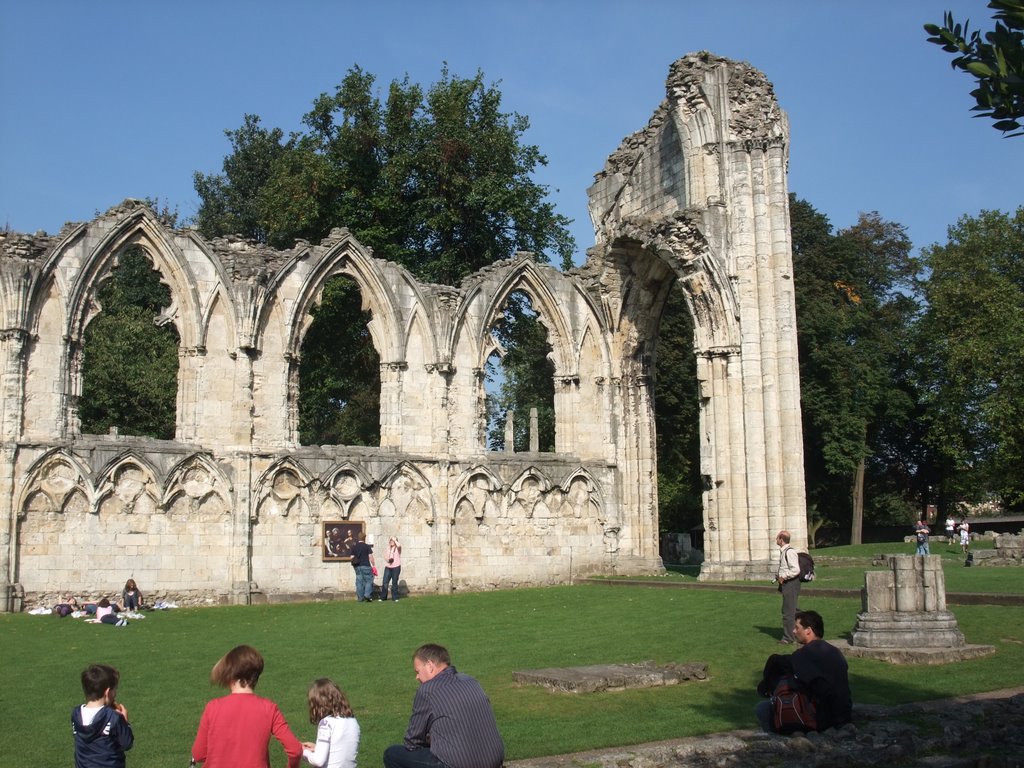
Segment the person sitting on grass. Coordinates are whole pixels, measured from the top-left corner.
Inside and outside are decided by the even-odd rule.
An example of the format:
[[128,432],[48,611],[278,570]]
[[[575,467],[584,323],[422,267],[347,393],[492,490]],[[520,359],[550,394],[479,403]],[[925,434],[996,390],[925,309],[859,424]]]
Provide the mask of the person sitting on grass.
[[143,596],[134,579],[130,577],[126,582],[122,592],[122,601],[125,611],[135,612],[142,606]]
[[308,763],[316,768],[355,768],[360,736],[360,728],[345,693],[329,678],[320,678],[313,682],[308,691],[310,722],[317,726],[316,742],[302,742],[303,756]]
[[[815,610],[797,611],[793,634],[800,647],[790,656],[772,655],[766,664],[764,678],[758,688],[760,695],[771,696],[781,674],[791,674],[799,688],[809,695],[816,714],[816,730],[820,731],[850,723],[852,716],[852,700],[846,659],[838,649],[824,640],[824,620]],[[759,723],[765,732],[777,731],[777,724],[773,722],[773,705],[771,699],[764,699],[754,709]]]
[[264,659],[256,649],[246,645],[239,645],[223,656],[214,666],[210,674],[210,683],[228,689],[230,694],[209,701],[203,712],[191,752],[193,763],[204,763],[210,768],[231,768],[236,765],[251,768],[271,768],[268,746],[271,736],[281,743],[287,758],[287,768],[298,768],[303,752],[302,745],[294,735],[276,703],[255,694],[255,688],[264,669]]

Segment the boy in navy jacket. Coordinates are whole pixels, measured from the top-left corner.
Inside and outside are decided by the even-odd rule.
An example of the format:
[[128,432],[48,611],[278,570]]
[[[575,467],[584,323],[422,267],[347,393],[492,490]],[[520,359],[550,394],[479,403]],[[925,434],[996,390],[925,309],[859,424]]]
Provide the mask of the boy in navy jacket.
[[81,680],[86,703],[73,708],[71,718],[75,747],[75,768],[124,768],[126,762],[125,753],[133,744],[133,734],[126,709],[121,703],[115,703],[119,672],[109,665],[93,664],[82,672]]

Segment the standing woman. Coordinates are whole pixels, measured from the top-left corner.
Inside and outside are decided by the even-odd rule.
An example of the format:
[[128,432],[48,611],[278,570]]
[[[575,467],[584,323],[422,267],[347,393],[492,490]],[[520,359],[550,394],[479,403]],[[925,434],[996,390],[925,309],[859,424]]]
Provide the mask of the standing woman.
[[345,694],[334,682],[327,678],[319,678],[310,686],[308,693],[310,722],[317,726],[316,742],[303,742],[303,756],[314,768],[356,768],[356,759],[360,734],[360,728]]
[[391,592],[393,601],[399,601],[399,578],[401,570],[401,557],[402,547],[397,537],[390,537],[388,545],[381,589],[380,600],[385,602],[388,598],[388,585],[390,580],[392,584]]
[[250,646],[240,645],[230,651],[215,664],[210,675],[211,683],[229,689],[231,694],[209,701],[204,710],[192,749],[193,763],[205,762],[205,768],[270,768],[268,745],[271,735],[280,742],[288,758],[288,768],[298,768],[302,754],[302,747],[274,702],[255,695],[254,690],[264,667],[264,661],[260,653]]

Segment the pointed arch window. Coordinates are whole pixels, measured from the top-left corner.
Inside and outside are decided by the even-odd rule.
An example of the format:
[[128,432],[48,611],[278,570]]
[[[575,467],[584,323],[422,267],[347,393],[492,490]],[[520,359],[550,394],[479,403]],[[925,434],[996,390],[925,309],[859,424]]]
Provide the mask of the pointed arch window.
[[551,358],[552,348],[548,340],[548,332],[535,310],[527,293],[520,290],[511,293],[491,331],[497,349],[488,359],[485,374],[488,419],[487,442],[491,450],[506,450],[506,426],[509,413],[514,413],[512,433],[515,452],[530,451],[530,413],[533,408],[537,409],[538,421],[537,444],[540,452],[553,452],[555,448],[554,366]]
[[381,383],[379,355],[373,344],[368,326],[371,314],[362,310],[361,293],[356,281],[344,276],[338,276],[326,281],[320,304],[312,310],[313,320],[302,342],[299,372],[299,438],[302,445],[334,444],[373,446],[380,445],[380,403]]
[[84,333],[82,360],[82,384],[78,410],[82,433],[104,434],[115,428],[122,433],[172,440],[175,435],[177,388],[180,338],[177,330],[162,311],[171,305],[171,293],[145,251],[139,247],[131,247],[120,255],[117,264],[100,284],[95,297],[102,311],[90,321]]

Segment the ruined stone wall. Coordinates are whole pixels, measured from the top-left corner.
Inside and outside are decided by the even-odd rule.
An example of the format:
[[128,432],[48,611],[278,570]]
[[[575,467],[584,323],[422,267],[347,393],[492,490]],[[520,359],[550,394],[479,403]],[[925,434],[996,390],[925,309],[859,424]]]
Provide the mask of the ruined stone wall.
[[[788,132],[767,80],[749,66],[698,53],[673,64],[664,102],[648,126],[612,155],[590,192],[597,241],[584,267],[564,274],[523,254],[489,266],[454,287],[420,284],[403,268],[376,258],[343,228],[321,242],[279,251],[233,237],[206,241],[193,231],[168,229],[139,201],[127,201],[89,222],[68,225],[54,236],[0,233],[0,569],[0,609],[11,610],[20,594],[111,593],[132,575],[144,589],[170,595],[242,603],[270,596],[316,596],[350,589],[349,565],[321,558],[324,521],[360,521],[378,543],[397,534],[405,546],[402,577],[413,592],[566,582],[579,573],[651,573],[660,570],[652,380],[658,321],[669,291],[683,289],[693,316],[702,401],[701,422],[707,547],[702,578],[761,577],[768,563],[773,529],[787,526],[798,544],[805,536],[797,367],[785,172]],[[127,248],[142,248],[169,287],[172,300],[158,321],[173,323],[181,340],[175,440],[159,441],[121,435],[83,435],[78,417],[84,331],[99,311],[98,288]],[[302,341],[326,282],[343,274],[359,285],[381,368],[380,447],[303,446],[298,443],[297,387]],[[556,448],[554,454],[488,452],[482,371],[495,346],[489,331],[513,291],[525,291],[548,332],[555,378]]]

